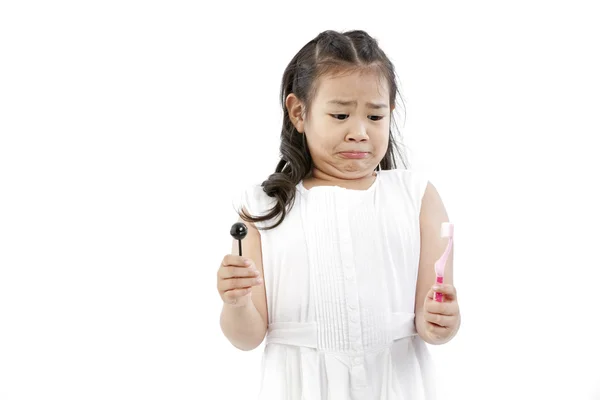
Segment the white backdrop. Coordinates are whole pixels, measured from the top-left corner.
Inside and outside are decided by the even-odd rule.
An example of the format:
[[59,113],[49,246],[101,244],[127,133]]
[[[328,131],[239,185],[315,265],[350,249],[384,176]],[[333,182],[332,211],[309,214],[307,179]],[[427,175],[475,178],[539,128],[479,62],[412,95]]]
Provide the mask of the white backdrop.
[[0,4],[0,400],[43,399],[253,399],[257,391],[262,347],[251,352],[239,352],[222,336],[219,325],[221,301],[216,290],[216,268],[231,246],[229,228],[236,218],[230,200],[246,185],[266,179],[276,166],[281,118],[278,102],[280,78],[289,59],[323,29],[364,29],[377,38],[395,64],[406,103],[406,117],[400,121],[412,168],[428,172],[441,194],[456,229],[455,276],[463,317],[462,331],[450,344],[430,348],[438,366],[442,399],[600,399],[599,288],[598,228],[600,224],[597,141],[600,130],[599,26],[590,1],[418,2],[363,2],[308,1],[270,5],[253,2],[143,2],[139,1],[59,2],[6,1]]

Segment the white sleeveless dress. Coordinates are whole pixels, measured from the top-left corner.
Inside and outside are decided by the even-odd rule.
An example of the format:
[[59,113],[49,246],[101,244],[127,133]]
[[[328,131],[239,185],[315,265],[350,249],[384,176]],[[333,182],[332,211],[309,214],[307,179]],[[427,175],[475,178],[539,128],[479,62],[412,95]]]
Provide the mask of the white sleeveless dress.
[[[417,335],[414,323],[415,294],[420,252],[420,236],[419,217],[422,197],[428,181],[422,174],[411,170],[399,169],[380,171],[373,185],[368,190],[354,190],[333,186],[307,188],[298,183],[295,204],[283,223],[275,229],[261,232],[264,277],[269,319],[269,324],[262,364],[262,381],[259,399],[278,400],[342,400],[433,399],[435,379],[427,344]],[[254,216],[264,214],[274,202],[258,184],[246,188],[236,206],[245,206]]]

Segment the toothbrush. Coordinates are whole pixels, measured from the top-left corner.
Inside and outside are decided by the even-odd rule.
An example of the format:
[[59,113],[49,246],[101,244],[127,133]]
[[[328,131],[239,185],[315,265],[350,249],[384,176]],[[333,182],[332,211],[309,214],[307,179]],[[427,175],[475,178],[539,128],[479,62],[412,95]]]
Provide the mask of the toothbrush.
[[[436,261],[434,266],[436,275],[436,284],[443,284],[444,278],[444,271],[447,260],[451,249],[453,244],[454,224],[447,222],[443,222],[441,229],[441,238],[449,238],[448,243],[445,250],[443,254],[438,261]],[[439,302],[443,302],[443,294],[435,291],[434,295],[435,301]]]

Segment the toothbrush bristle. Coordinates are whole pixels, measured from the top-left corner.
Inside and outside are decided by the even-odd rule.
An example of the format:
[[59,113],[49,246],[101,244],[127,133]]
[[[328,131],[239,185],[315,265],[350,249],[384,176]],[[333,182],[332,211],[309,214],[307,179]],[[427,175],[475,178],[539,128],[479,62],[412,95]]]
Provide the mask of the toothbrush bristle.
[[454,230],[454,226],[452,223],[448,222],[444,222],[443,224],[442,222],[441,233],[441,237],[445,238],[449,237],[453,237]]

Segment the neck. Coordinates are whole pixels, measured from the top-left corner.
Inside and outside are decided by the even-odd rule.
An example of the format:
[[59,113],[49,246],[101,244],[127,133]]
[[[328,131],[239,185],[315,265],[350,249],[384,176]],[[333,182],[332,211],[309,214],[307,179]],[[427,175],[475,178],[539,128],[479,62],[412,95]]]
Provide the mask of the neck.
[[313,167],[312,171],[304,181],[305,183],[309,183],[311,187],[314,186],[339,186],[351,189],[365,189],[371,186],[375,181],[377,173],[373,171],[356,176],[348,177],[333,175],[324,172],[315,167]]

